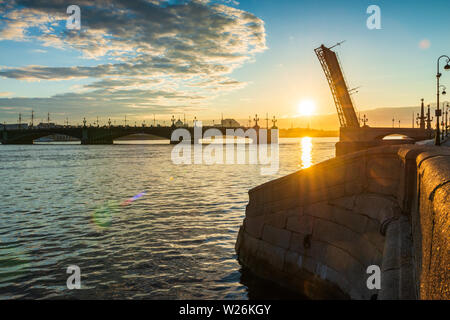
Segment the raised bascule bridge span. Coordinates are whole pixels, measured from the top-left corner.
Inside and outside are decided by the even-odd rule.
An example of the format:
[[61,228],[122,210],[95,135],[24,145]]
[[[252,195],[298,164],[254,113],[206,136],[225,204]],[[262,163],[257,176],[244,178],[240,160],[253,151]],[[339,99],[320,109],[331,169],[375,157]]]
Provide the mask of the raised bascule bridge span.
[[[357,117],[349,89],[347,84],[336,53],[330,49],[321,44],[315,51],[326,77],[335,103],[340,124],[340,139],[336,146],[336,155],[340,155],[383,145],[387,145],[411,143],[432,138],[434,134],[433,130],[427,130],[423,124],[418,128],[371,127],[365,124],[361,126]],[[402,139],[397,139],[383,140],[383,138],[391,135],[400,135],[409,138],[409,142]],[[426,120],[422,116],[421,123]]]
[[[336,146],[336,157],[308,168],[258,186],[249,191],[249,202],[246,208],[245,218],[239,232],[235,247],[241,264],[258,276],[272,281],[314,299],[338,298],[349,299],[450,299],[450,148],[410,144],[405,140],[382,140],[386,136],[395,134],[410,137],[412,142],[430,138],[434,132],[420,128],[373,128],[359,124],[336,54],[323,45],[315,50],[330,86],[341,123],[340,140]],[[381,280],[378,284],[369,278]]]

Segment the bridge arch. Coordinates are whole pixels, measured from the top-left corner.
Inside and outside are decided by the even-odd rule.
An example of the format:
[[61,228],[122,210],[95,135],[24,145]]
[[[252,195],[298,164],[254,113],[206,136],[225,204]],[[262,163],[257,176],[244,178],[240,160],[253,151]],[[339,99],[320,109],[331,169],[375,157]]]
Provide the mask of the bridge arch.
[[413,128],[373,127],[350,128],[340,127],[340,142],[356,142],[363,141],[365,142],[370,141],[381,142],[384,138],[388,136],[397,135],[404,136],[410,138],[415,141],[424,140],[429,139],[433,132],[434,131],[417,128]]
[[409,136],[408,134],[404,133],[405,134],[399,133],[389,133],[387,134],[381,135],[375,138],[375,140],[417,140],[414,138]]
[[[155,139],[170,140],[171,136],[171,132],[170,128],[166,127],[115,127],[108,131],[102,133],[109,135],[112,141],[122,140],[126,140],[127,137],[151,137]],[[96,134],[99,135],[99,133]]]
[[33,139],[33,144],[52,143],[81,143],[81,139],[79,137],[75,137],[71,135],[59,133],[51,133],[47,135],[43,135],[38,138]]
[[129,133],[131,134],[126,134],[114,135],[113,140],[114,144],[170,144],[170,138],[163,136],[156,135],[148,133]]
[[81,129],[77,128],[35,128],[37,129],[14,130],[2,132],[2,144],[33,144],[35,140],[45,137],[53,135],[63,136],[67,136],[81,141],[82,136]]

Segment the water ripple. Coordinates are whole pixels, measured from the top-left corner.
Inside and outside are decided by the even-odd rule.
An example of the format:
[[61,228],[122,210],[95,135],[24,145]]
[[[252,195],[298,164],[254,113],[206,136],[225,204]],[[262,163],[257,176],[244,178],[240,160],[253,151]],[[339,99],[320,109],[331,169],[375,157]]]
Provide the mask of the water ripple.
[[[84,299],[245,299],[252,296],[251,281],[245,281],[237,261],[234,246],[238,230],[244,216],[250,188],[275,178],[298,170],[302,158],[300,141],[280,146],[280,172],[275,176],[260,176],[260,166],[252,165],[175,166],[170,161],[171,146],[111,146],[47,145],[19,146],[1,145],[0,162],[0,197],[0,299],[14,298],[41,299],[69,298]],[[311,154],[312,164],[333,156],[335,139],[313,139]],[[67,267],[72,264],[81,267],[82,290],[67,290]],[[147,194],[124,207],[120,204],[145,190]]]

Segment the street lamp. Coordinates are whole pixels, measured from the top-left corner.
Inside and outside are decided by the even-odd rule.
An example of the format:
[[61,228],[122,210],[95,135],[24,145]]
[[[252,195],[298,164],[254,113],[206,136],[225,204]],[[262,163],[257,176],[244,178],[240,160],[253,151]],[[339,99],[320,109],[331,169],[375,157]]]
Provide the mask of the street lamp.
[[444,134],[445,134],[444,119],[443,115],[442,118],[441,124],[442,130],[442,140],[441,140],[442,142],[445,138]]
[[[441,87],[439,83],[441,75],[442,75],[439,71],[439,63],[442,58],[447,58],[446,65],[444,66],[444,70],[450,70],[450,57],[446,55],[441,55],[437,60],[437,72],[436,76],[437,80],[437,97],[436,122],[436,130],[435,141],[435,145],[439,146],[441,142],[440,139],[439,118],[441,114],[441,110],[439,109],[440,101],[439,103],[440,93],[440,87]],[[443,94],[446,94],[445,90],[444,88]]]
[[448,100],[447,102],[446,100],[443,104],[442,110],[444,111],[445,109],[445,112],[443,112],[445,115],[445,125],[444,129],[445,131],[445,135],[448,136],[448,111],[450,107]]
[[[441,135],[440,141],[441,143],[444,139],[444,115],[443,113],[444,107],[441,109],[440,110],[438,105],[435,113],[440,115],[435,118],[439,118],[439,116],[442,116],[441,123],[441,129],[437,126],[437,130],[436,134],[439,134],[439,130],[441,130]],[[443,88],[442,89],[442,91],[440,92],[442,95],[446,95],[446,86],[443,85],[439,85],[439,89]],[[439,123],[438,121],[437,123]]]
[[[447,135],[448,131],[447,127],[448,115],[448,109],[449,101],[446,101],[442,102],[442,122],[444,122],[443,130],[442,135],[444,138],[444,134]],[[446,111],[446,107],[447,105],[447,109]]]

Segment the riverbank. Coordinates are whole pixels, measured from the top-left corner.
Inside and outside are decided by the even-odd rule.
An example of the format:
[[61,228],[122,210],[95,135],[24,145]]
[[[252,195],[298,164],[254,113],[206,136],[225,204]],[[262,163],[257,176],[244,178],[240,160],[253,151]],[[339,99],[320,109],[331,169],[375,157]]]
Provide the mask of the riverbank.
[[[249,191],[249,203],[246,209],[246,216],[239,232],[236,247],[240,262],[257,274],[315,299],[334,298],[371,299],[450,299],[450,258],[448,254],[450,247],[448,232],[450,223],[448,216],[450,208],[450,148],[443,147],[408,145],[395,145],[375,148],[334,158],[306,169],[259,186]],[[367,287],[367,268],[373,264],[381,268],[381,289],[372,290]]]

